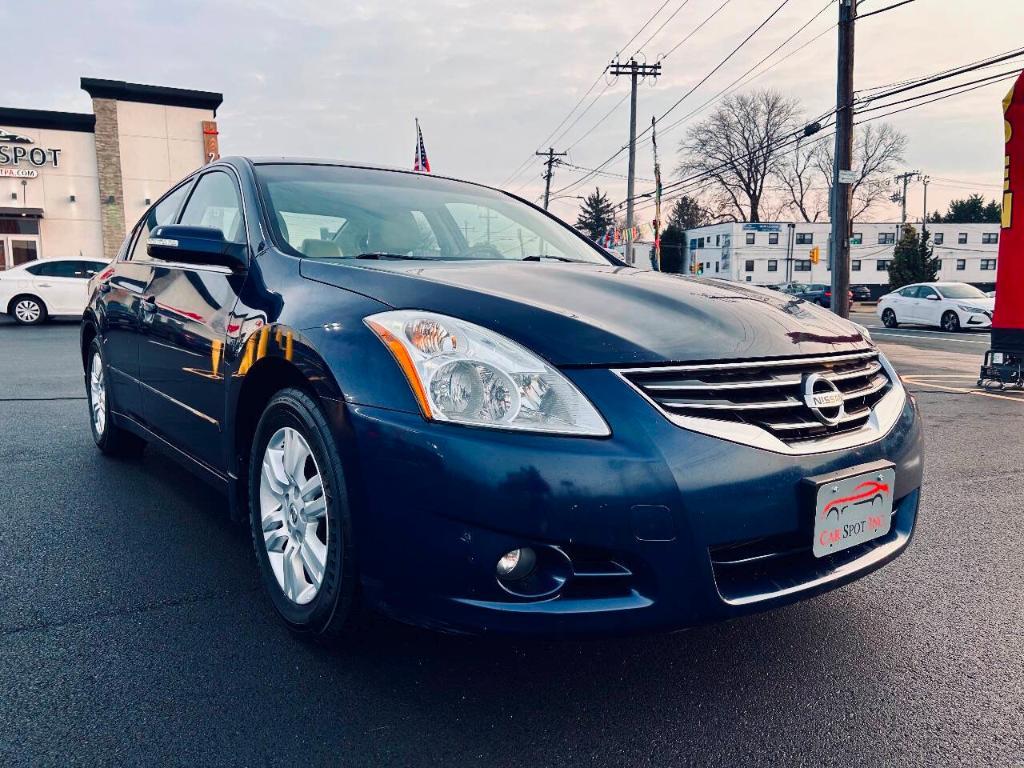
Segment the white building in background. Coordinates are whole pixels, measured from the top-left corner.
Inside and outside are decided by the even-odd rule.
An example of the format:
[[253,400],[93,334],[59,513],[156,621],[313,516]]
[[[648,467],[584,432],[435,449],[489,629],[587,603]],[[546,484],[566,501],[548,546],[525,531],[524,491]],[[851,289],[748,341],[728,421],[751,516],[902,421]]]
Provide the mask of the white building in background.
[[[830,223],[793,223],[789,222],[741,223],[711,225],[687,231],[687,246],[684,265],[687,272],[691,262],[703,266],[703,275],[762,285],[775,285],[786,282],[831,283],[831,261],[829,251]],[[934,246],[934,254],[940,261],[939,280],[965,282],[988,288],[994,288],[1000,223],[982,224],[928,223]],[[851,241],[851,283],[870,286],[875,296],[887,291],[889,267],[901,225],[894,223],[854,223]],[[811,264],[810,253],[813,247],[819,247],[819,264]]]

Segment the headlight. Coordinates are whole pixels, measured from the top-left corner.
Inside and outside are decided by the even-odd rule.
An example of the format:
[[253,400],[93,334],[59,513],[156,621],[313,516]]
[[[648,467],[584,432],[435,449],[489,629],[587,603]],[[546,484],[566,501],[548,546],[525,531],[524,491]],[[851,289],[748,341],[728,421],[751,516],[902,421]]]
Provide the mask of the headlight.
[[971,314],[979,314],[983,312],[981,309],[967,305],[957,304],[957,308],[961,311]]
[[872,340],[869,330],[863,325],[853,321],[850,321],[856,328],[863,338],[871,344]]
[[511,340],[474,324],[439,314],[413,310],[398,310],[368,316],[364,322],[391,351],[411,387],[424,416],[429,419],[484,427],[586,436],[607,436],[611,432],[594,407],[568,379],[533,353]]

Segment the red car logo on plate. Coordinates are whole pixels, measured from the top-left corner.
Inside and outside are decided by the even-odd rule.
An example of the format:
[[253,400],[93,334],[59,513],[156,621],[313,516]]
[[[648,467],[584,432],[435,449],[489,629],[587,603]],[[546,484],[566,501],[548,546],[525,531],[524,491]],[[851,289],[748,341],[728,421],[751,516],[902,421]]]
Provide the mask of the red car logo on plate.
[[840,514],[848,506],[869,503],[873,504],[876,500],[882,500],[883,494],[891,492],[888,484],[874,481],[865,481],[856,486],[852,495],[833,500],[822,509],[822,516],[827,517],[833,510]]

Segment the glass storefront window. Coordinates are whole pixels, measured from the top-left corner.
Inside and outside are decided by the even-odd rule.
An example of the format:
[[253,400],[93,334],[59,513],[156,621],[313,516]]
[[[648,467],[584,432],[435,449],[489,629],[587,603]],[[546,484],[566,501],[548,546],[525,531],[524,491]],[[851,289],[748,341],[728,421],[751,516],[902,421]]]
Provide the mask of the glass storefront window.
[[19,240],[11,237],[10,242],[12,258],[12,266],[14,267],[36,260],[38,257],[37,243],[33,240]]
[[0,234],[17,235],[17,234],[28,235],[39,235],[39,220],[35,218],[21,217],[0,217]]

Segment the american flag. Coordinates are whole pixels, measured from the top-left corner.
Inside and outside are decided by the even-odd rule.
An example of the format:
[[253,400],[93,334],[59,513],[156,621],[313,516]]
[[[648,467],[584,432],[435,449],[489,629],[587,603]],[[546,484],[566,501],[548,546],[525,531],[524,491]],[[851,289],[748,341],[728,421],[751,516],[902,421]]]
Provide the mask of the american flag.
[[429,173],[431,169],[425,148],[423,137],[417,118],[416,122],[417,142],[415,154],[413,170],[420,172],[425,172]]

